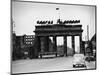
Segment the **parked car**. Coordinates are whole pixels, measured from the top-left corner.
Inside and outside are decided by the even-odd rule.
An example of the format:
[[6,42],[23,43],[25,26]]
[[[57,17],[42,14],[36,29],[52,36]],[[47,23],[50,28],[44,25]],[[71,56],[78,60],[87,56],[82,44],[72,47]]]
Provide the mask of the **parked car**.
[[94,61],[96,61],[96,58],[93,56],[88,56],[84,59],[89,62]]
[[83,54],[76,54],[72,57],[74,57],[73,64],[74,69],[76,67],[86,67],[85,58]]

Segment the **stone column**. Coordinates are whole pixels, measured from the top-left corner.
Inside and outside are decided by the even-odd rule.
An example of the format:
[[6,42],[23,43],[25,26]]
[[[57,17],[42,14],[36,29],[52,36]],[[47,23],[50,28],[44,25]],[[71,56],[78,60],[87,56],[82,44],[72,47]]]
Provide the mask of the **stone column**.
[[41,52],[44,52],[45,50],[45,37],[41,37],[40,41],[41,39]]
[[[56,40],[56,36],[53,36],[53,50],[54,52],[57,52],[57,45]],[[56,57],[57,57],[57,53],[56,53]]]
[[46,36],[45,44],[46,48],[45,46],[47,52],[49,52],[49,36]]
[[72,42],[73,54],[75,54],[75,38],[76,37],[72,36]]
[[37,44],[38,50],[39,53],[41,49],[40,48],[41,44],[40,43],[40,37],[38,35],[37,40],[37,42],[36,42],[38,45]]
[[41,49],[40,53],[41,52],[40,54],[40,58],[42,58],[42,53],[45,52],[46,47],[45,49],[46,45],[45,47],[45,40],[46,40],[44,36],[43,35],[40,39],[41,43],[40,41]]
[[64,36],[64,53],[67,57],[67,36]]
[[79,36],[80,44],[80,53],[83,53],[82,48],[82,35]]

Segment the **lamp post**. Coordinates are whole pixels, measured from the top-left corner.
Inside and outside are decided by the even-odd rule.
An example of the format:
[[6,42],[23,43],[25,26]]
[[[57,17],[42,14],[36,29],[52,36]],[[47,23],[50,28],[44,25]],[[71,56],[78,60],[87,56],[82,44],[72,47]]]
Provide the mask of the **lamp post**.
[[60,20],[60,13],[59,8],[56,8],[58,17],[57,20]]
[[87,24],[87,39],[89,43],[89,26]]
[[60,13],[59,8],[57,8],[55,9],[59,12],[57,13],[59,18],[60,20]]

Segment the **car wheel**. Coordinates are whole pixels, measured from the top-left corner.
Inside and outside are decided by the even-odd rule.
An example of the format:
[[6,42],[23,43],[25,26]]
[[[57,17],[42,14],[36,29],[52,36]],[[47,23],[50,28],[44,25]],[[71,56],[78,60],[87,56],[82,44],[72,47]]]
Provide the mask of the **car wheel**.
[[75,65],[72,66],[75,67]]
[[85,67],[85,65],[82,65],[82,67]]

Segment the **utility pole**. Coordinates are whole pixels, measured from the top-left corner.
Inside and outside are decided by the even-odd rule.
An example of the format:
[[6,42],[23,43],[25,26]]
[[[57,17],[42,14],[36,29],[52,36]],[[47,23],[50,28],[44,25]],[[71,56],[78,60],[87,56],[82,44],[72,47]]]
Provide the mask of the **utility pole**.
[[85,44],[85,54],[89,51],[87,49],[89,46],[89,26],[87,24],[87,32],[85,38],[86,43]]
[[90,57],[91,53],[89,40],[89,26],[87,24],[87,36],[88,42],[87,40],[88,50],[87,48],[88,52],[88,56]]
[[89,47],[89,26],[87,24],[87,47]]
[[89,43],[89,26],[87,24],[87,39]]
[[15,33],[15,26],[16,28],[15,24],[15,20],[14,22],[13,18],[11,18],[11,25],[13,33]]

